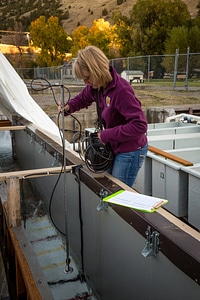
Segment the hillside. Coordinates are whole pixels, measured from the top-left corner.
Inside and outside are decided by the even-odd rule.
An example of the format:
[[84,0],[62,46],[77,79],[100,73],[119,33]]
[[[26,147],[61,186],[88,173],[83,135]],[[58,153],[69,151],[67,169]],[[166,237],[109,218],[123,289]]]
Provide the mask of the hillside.
[[[93,21],[103,17],[106,20],[110,21],[113,11],[119,10],[124,15],[129,16],[129,14],[137,0],[78,0],[51,0],[53,1],[45,0],[20,0],[16,1],[10,0],[5,1],[0,1],[0,33],[5,34],[8,30],[11,34],[11,30],[18,31],[28,31],[32,21],[43,15],[47,18],[51,16],[57,16],[62,23],[66,31],[69,35],[80,25],[88,26],[88,28],[92,26]],[[199,0],[182,0],[185,2],[192,17],[195,17],[198,11],[197,7]],[[0,35],[0,39],[4,39],[6,37]]]
[[102,18],[102,13],[103,9],[107,9],[108,15],[103,17],[105,18],[104,19],[109,21],[113,12],[116,10],[120,10],[123,15],[128,15],[133,6],[136,2],[138,0],[128,0],[120,5],[117,5],[117,0],[85,0],[80,1],[72,0],[63,0],[63,9],[68,9],[69,13],[69,17],[65,22],[64,20],[63,24],[68,34],[70,34],[75,28],[76,30],[77,25],[83,25],[89,27],[91,27],[93,21],[97,19]]
[[[103,9],[107,9],[108,15],[103,19],[109,20],[112,14],[116,10],[120,10],[123,15],[128,15],[137,0],[127,0],[123,3],[121,5],[117,5],[117,0],[79,0],[81,1],[73,0],[62,0],[62,7],[64,11],[68,10],[69,14],[69,18],[63,22],[64,27],[69,35],[75,28],[76,30],[77,25],[83,25],[91,28],[93,21],[97,19],[102,18],[102,13]],[[192,17],[195,17],[198,10],[197,7],[199,0],[183,0],[187,5],[190,13]]]

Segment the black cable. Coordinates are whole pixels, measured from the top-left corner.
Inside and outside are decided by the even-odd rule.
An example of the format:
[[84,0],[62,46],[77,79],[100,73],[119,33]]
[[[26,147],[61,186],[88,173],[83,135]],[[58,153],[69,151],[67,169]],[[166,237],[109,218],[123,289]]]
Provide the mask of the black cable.
[[[104,146],[101,142],[100,146],[96,142],[92,144],[89,145],[84,154],[82,139],[83,135],[82,134],[82,127],[80,121],[73,115],[69,113],[68,113],[79,125],[79,131],[77,131],[78,137],[77,136],[78,152],[81,160],[86,163],[86,165],[90,171],[95,172],[103,172],[108,169],[109,166],[113,159],[113,155],[109,149],[109,154],[106,147],[103,155],[102,150],[102,145],[104,148]],[[56,99],[53,87],[57,87],[60,86],[57,84],[53,85],[46,79],[41,77],[37,77],[32,80],[31,85],[32,89],[36,91],[42,91],[50,88],[52,92],[53,98],[57,106],[58,105],[59,105]],[[101,114],[100,109],[98,103],[98,89],[95,90],[96,96],[96,103],[98,119],[98,129],[102,130],[102,125]],[[60,136],[63,144],[64,146],[63,138],[59,124],[61,123],[59,121],[61,114],[59,111],[57,121],[57,125],[59,129]],[[38,88],[34,87],[38,85],[38,83],[34,84],[36,80],[41,80],[45,81],[46,84],[42,85],[40,84]],[[69,95],[68,99],[64,105],[65,106],[69,100],[70,98],[70,90],[66,87],[64,85],[60,85],[66,89],[67,89]],[[92,157],[98,157],[99,158],[94,161],[91,160],[91,154],[93,151]],[[99,150],[97,147],[99,146]],[[64,156],[64,151],[63,154]]]
[[[46,79],[41,77],[38,77],[34,78],[31,82],[31,88],[35,91],[43,91],[50,88],[53,96],[53,98],[56,104],[58,105],[58,103],[55,96],[54,90],[52,84]],[[36,80],[41,80],[46,82],[48,84],[46,85],[41,85],[41,84],[39,85],[39,83],[36,83],[34,86],[34,84]],[[38,88],[35,88],[35,86],[39,86]]]
[[[61,166],[62,164],[61,170],[58,177],[51,194],[49,204],[49,210],[48,208],[50,218],[55,227],[62,235],[66,236],[66,234],[59,229],[55,223],[53,219],[51,207],[52,207],[52,204],[54,193],[56,189],[58,183],[60,179],[61,175],[63,171],[64,159],[65,155],[64,157],[64,151],[65,151],[64,147],[62,148],[63,152],[62,158],[63,158],[62,162]],[[59,126],[59,119],[61,115],[60,111],[58,114],[57,122],[60,134],[60,136],[63,144],[63,138],[64,138],[62,134],[61,135],[61,130]],[[81,128],[81,125],[79,121],[75,117],[71,115],[79,124]]]
[[[54,101],[58,107],[59,103],[58,102],[56,99],[55,92],[54,94],[54,89],[52,88],[57,87],[61,86],[62,85],[54,84],[54,85],[51,83],[46,79],[42,77],[37,77],[32,80],[30,86],[31,84],[31,88],[35,91],[43,91],[47,89],[50,89],[52,93]],[[45,81],[46,85],[42,85],[38,83],[35,83],[36,79],[37,80]],[[69,88],[65,87],[67,86],[62,86],[67,90],[69,96],[67,102],[65,103],[67,103],[71,96]],[[38,88],[35,88],[35,86],[38,86]]]
[[[67,267],[65,271],[70,271],[72,268],[69,267],[69,263],[70,261],[68,248],[69,248],[68,244],[68,240],[67,223],[66,224],[66,232],[62,232],[62,231],[57,225],[54,221],[52,214],[52,205],[53,197],[59,181],[64,168],[66,164],[65,159],[65,144],[64,123],[64,119],[62,120],[63,126],[62,130],[61,132],[60,125],[60,120],[61,112],[59,112],[58,115],[57,120],[57,124],[59,131],[60,136],[62,143],[62,151],[63,149],[62,158],[62,165],[61,170],[51,193],[51,195],[49,201],[49,205],[48,209],[49,213],[49,216],[54,226],[62,235],[66,236],[66,265]],[[81,196],[80,175],[78,170],[78,174],[76,171],[75,173],[76,179],[78,183],[79,201],[79,216],[80,224],[81,246],[81,259],[82,269],[81,271],[78,279],[82,281],[85,281],[84,269],[83,250],[83,226],[81,200]],[[58,101],[56,99],[54,91],[53,86],[49,81],[44,78],[34,78],[31,83],[31,87],[36,91],[41,91],[50,88],[53,96],[53,98],[57,106],[59,105]],[[64,97],[64,86],[62,83],[60,86],[62,90],[61,89],[62,102],[63,110],[67,103],[70,98],[70,92],[68,88],[67,89],[69,96],[69,97],[66,103],[65,104]],[[78,139],[81,140],[82,138],[82,132],[81,124],[77,118],[70,114],[70,116],[74,118],[78,123],[80,128],[79,133]],[[39,79],[45,81],[45,85],[41,85],[37,88],[35,88],[35,82]],[[79,148],[79,153],[81,157],[81,159],[83,159],[82,154],[82,149],[79,144],[80,150]],[[62,112],[62,117],[64,117],[64,112]],[[64,222],[67,222],[66,218]],[[58,85],[55,86],[58,87]]]
[[88,143],[89,145],[85,152],[85,161],[86,165],[90,171],[97,173],[98,172],[99,173],[103,172],[107,170],[111,164],[113,160],[113,153],[111,148],[109,144],[104,145],[100,139],[98,137],[97,132],[102,131],[103,129],[103,125],[101,115],[101,110],[99,104],[99,90],[95,88],[95,90],[96,109],[98,118],[96,124],[96,129],[94,133],[91,133],[88,139]]
[[82,206],[81,189],[80,171],[80,168],[83,166],[76,166],[72,168],[72,173],[75,174],[76,180],[78,184],[79,206],[79,220],[80,228],[81,246],[81,255],[82,275],[84,278],[84,250],[83,243],[84,245],[83,238],[83,225],[82,210]]
[[[36,91],[42,91],[48,89],[50,89],[52,93],[54,101],[58,107],[59,104],[56,98],[53,87],[55,87],[62,86],[57,84],[53,85],[46,79],[41,77],[35,77],[31,82],[31,88]],[[50,197],[48,210],[49,212],[49,216],[52,222],[55,227],[62,235],[66,236],[66,235],[56,224],[53,219],[52,212],[52,203],[54,194],[59,181],[62,173],[63,171],[64,159],[64,155],[63,155],[63,159],[61,167],[61,170],[54,186]],[[57,123],[59,130],[60,135],[62,143],[63,145],[63,135],[61,134],[61,130],[59,126],[59,118],[61,114],[60,111],[58,114]],[[68,100],[65,102],[67,103],[70,98],[70,90],[66,87],[62,85],[68,92]],[[40,80],[45,82],[45,84],[41,86],[42,85],[35,81],[38,80]],[[63,154],[64,154],[65,149],[63,149]]]
[[[80,121],[72,114],[68,113],[79,125],[79,131],[77,131],[77,135],[78,151],[80,158],[86,165],[89,170],[93,172],[103,172],[108,169],[113,159],[113,155],[111,151],[107,151],[107,147],[102,144],[100,140],[96,138],[92,143],[90,143],[86,150],[83,149],[82,128]],[[68,97],[67,101],[64,101],[64,106],[67,104],[70,98],[70,90],[62,84],[63,85],[54,84],[50,83],[47,79],[40,77],[35,77],[31,82],[31,88],[36,91],[42,91],[47,89],[51,90],[54,100],[57,106],[59,105],[54,92],[54,87],[62,86],[66,89],[68,93]],[[49,215],[51,220],[55,227],[62,235],[66,236],[66,234],[59,229],[55,223],[53,219],[52,212],[52,204],[54,193],[63,171],[65,155],[64,142],[64,133],[62,133],[60,126],[60,120],[61,112],[59,112],[57,118],[57,124],[59,131],[63,147],[63,154],[62,167],[59,175],[52,191],[49,202]],[[41,83],[35,82],[38,80],[43,81],[46,83],[41,85]],[[102,120],[100,119],[100,111],[96,111],[98,112],[98,121]],[[98,103],[98,89],[95,95]],[[91,140],[88,137],[88,142]],[[87,138],[84,138],[86,142]],[[64,92],[63,95],[64,98]]]
[[[57,124],[59,131],[59,132],[63,147],[62,150],[63,150],[62,157],[63,159],[61,165],[61,170],[54,186],[50,197],[48,210],[49,212],[49,216],[53,224],[58,231],[64,236],[66,236],[66,233],[65,233],[59,228],[58,227],[54,221],[52,214],[52,203],[54,194],[59,181],[62,174],[63,173],[64,159],[65,158],[64,139],[65,138],[60,127],[60,118],[62,114],[63,113],[59,112],[57,118]],[[55,100],[56,105],[59,105],[58,101],[56,99],[54,91],[53,86],[49,81],[44,78],[38,77],[39,78],[34,78],[31,83],[31,87],[36,91],[41,91],[50,88],[53,96],[54,102]],[[39,79],[45,81],[46,85],[40,86],[37,88],[33,87],[34,82]],[[82,132],[82,129],[80,121],[74,116],[70,114],[69,115],[76,120],[79,125],[80,130],[79,131],[79,137],[83,136],[82,135],[81,130]],[[66,87],[62,85],[68,92],[68,98],[64,106],[66,105],[70,98],[70,90]],[[80,156],[82,160],[83,160],[83,157]],[[55,85],[55,87],[58,87],[58,85]]]
[[[54,193],[61,176],[63,168],[61,166],[61,172],[60,170],[59,175],[55,184],[52,191],[50,198],[49,206],[48,210],[50,218],[53,224],[58,231],[65,236],[65,233],[60,230],[55,223],[52,216],[51,211],[51,207]],[[24,228],[26,224],[26,204],[24,200],[23,202],[24,197],[23,188],[23,183],[21,186],[21,190],[22,198],[21,196],[22,202],[22,208],[23,206],[22,212],[24,224]],[[23,177],[23,179],[25,179],[29,177],[34,175],[35,176],[41,176],[41,173],[33,173],[35,174],[30,174]],[[57,175],[57,173],[50,172],[52,173],[49,173],[53,175],[53,174]],[[46,172],[42,174],[46,175]]]
[[[35,77],[31,82],[31,88],[36,91],[42,91],[48,89],[50,89],[52,93],[54,101],[58,107],[59,104],[56,98],[54,91],[54,87],[62,86],[62,88],[66,89],[68,93],[68,98],[64,105],[65,106],[69,100],[71,95],[70,92],[70,91],[67,87],[62,84],[58,85],[59,84],[52,85],[47,79],[40,77]],[[63,158],[61,166],[61,170],[58,177],[56,182],[54,186],[50,197],[48,211],[49,211],[49,215],[52,222],[55,227],[62,235],[66,236],[66,232],[65,234],[56,224],[53,219],[52,212],[52,203],[54,194],[59,181],[62,173],[63,173],[64,161],[65,156],[64,141],[64,134],[62,134],[62,132],[59,123],[60,125],[60,116],[62,115],[60,111],[58,114],[57,120],[57,124],[59,131],[59,132],[63,147],[63,154],[62,156]],[[78,119],[73,116],[74,115],[68,114],[72,117],[78,122],[80,129],[80,136],[81,134],[81,125]],[[42,85],[40,83],[36,82],[38,80],[43,81],[46,83]]]
[[[81,124],[77,118],[69,113],[70,116],[76,120],[79,125],[79,129],[77,138],[78,142],[78,149],[81,160],[85,162],[87,167],[94,172],[105,171],[108,165],[112,159],[111,154],[106,152],[106,157],[102,150],[102,144],[105,151],[105,148],[99,139],[95,139],[92,145],[91,145],[86,149],[85,153],[83,152],[82,129]],[[60,136],[62,143],[62,151],[63,149],[62,158],[62,167],[55,184],[50,195],[48,211],[49,211],[49,216],[54,226],[60,233],[66,237],[66,251],[67,249],[66,258],[66,264],[67,266],[66,271],[70,271],[69,263],[70,261],[68,247],[68,240],[67,223],[65,223],[66,227],[66,232],[63,232],[57,225],[54,221],[52,214],[52,203],[55,191],[66,163],[65,160],[65,143],[64,122],[62,119],[63,127],[61,132],[60,125],[60,116],[64,117],[64,112],[59,112],[57,118],[57,124],[59,131]],[[81,188],[80,171],[80,167],[76,166],[73,170],[78,184],[79,210],[79,216],[81,247],[81,265],[80,280],[85,282],[84,267],[84,250],[83,227],[82,209]],[[47,89],[51,90],[54,100],[57,106],[59,105],[54,92],[53,85],[49,81],[44,78],[35,78],[31,83],[31,87],[36,91],[42,91]],[[65,87],[67,89],[69,96],[67,101],[65,103],[64,94],[64,85],[60,85],[62,94],[62,102],[63,110],[70,98],[70,93],[69,89]],[[38,87],[40,88],[35,88],[35,83],[38,79],[42,80],[46,83],[43,85]],[[91,157],[97,158],[97,161],[91,161]],[[91,153],[91,148],[93,153],[88,159],[88,153]],[[57,83],[55,86],[58,87]],[[100,113],[98,111],[98,116]],[[101,120],[99,116],[99,121]],[[98,100],[98,94],[97,97]]]
[[96,131],[95,133],[91,133],[88,140],[89,145],[85,152],[85,161],[87,168],[93,172],[97,173],[99,173],[103,172],[108,169],[112,162],[114,156],[109,144],[108,145],[104,145],[98,137]]
[[60,172],[56,182],[53,188],[50,198],[49,203],[49,207],[48,209],[50,218],[52,222],[55,227],[62,235],[66,236],[67,235],[63,232],[62,232],[60,228],[58,228],[58,227],[54,221],[52,215],[52,210],[51,212],[53,197],[54,193],[56,189],[56,188],[61,176],[63,168],[61,168],[61,172]]

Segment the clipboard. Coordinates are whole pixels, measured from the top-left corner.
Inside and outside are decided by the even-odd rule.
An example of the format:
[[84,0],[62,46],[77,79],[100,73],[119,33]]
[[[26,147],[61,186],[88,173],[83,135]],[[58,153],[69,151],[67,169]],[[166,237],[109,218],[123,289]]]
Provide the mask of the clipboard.
[[119,191],[104,198],[103,197],[103,201],[110,203],[119,205],[131,208],[131,209],[138,210],[144,212],[151,213],[155,212],[158,208],[167,203],[169,201],[164,199],[145,195],[134,192],[123,190],[119,190]]

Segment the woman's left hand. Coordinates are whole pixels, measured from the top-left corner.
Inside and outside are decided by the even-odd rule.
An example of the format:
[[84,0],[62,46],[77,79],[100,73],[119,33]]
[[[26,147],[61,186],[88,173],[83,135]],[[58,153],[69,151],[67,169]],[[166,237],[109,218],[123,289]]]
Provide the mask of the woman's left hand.
[[98,137],[102,144],[104,145],[106,144],[102,142],[101,137],[101,133],[100,130],[97,134]]
[[100,134],[100,130],[97,134],[98,137],[101,141]]

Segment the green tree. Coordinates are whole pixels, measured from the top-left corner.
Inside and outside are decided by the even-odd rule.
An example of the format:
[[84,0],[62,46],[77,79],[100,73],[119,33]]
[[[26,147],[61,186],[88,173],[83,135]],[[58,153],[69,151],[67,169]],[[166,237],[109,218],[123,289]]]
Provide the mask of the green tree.
[[[188,46],[190,49],[190,53],[195,53],[199,52],[200,46],[200,42],[199,38],[200,34],[200,28],[197,26],[193,26],[189,29],[185,26],[180,26],[178,27],[174,27],[171,31],[169,36],[166,40],[165,46],[166,52],[166,54],[175,54],[177,48],[179,51],[179,58],[178,63],[179,61],[178,69],[182,71],[184,71],[186,67],[186,55],[182,55],[186,54]],[[167,72],[172,72],[174,67],[174,58],[170,56],[166,56],[163,61],[163,64],[162,64],[165,68]],[[189,73],[192,74],[194,68],[200,68],[200,63],[198,57],[198,56],[193,55],[190,57],[189,68]]]
[[119,52],[121,57],[124,57],[136,55],[138,54],[134,51],[135,49],[134,42],[135,44],[135,38],[136,32],[137,34],[136,28],[131,27],[130,23],[130,19],[126,16],[123,16],[121,12],[117,10],[118,11],[114,11],[111,18],[113,22],[115,25],[115,33],[118,38],[118,42],[120,46],[119,48]]
[[[176,53],[176,49],[179,49],[179,54],[184,54],[187,52],[188,42],[188,28],[185,26],[180,26],[178,27],[174,27],[171,31],[168,38],[166,40],[165,44],[166,54],[174,54]],[[165,68],[166,72],[173,73],[174,69],[174,59],[176,59],[172,56],[166,56],[163,60],[162,64]],[[184,71],[186,66],[186,57],[184,56],[179,56],[179,61],[178,70]]]
[[30,24],[30,34],[33,47],[37,47],[41,49],[40,50],[37,61],[38,65],[43,66],[53,66],[57,65],[62,64],[67,52],[69,51],[70,45],[70,41],[67,34],[64,29],[59,23],[59,18],[51,16],[47,21],[45,16],[41,16]]
[[200,52],[200,38],[199,40],[200,34],[200,27],[196,25],[194,26],[193,26],[189,29],[188,38],[188,46],[190,47],[190,51],[194,53],[199,52]]
[[160,54],[164,53],[165,47],[164,47],[166,38],[167,38],[170,31],[174,27],[186,24],[190,21],[191,18],[186,4],[181,0],[137,0],[137,1],[130,13],[130,16],[132,28],[137,28],[137,33],[135,37],[135,42],[136,52],[140,53],[144,55],[151,54]]
[[185,54],[189,45],[188,42],[188,28],[185,26],[181,26],[177,27],[174,27],[171,31],[168,38],[166,39],[165,46],[165,53],[168,54],[174,54],[176,51],[176,49],[179,49],[179,53]]

